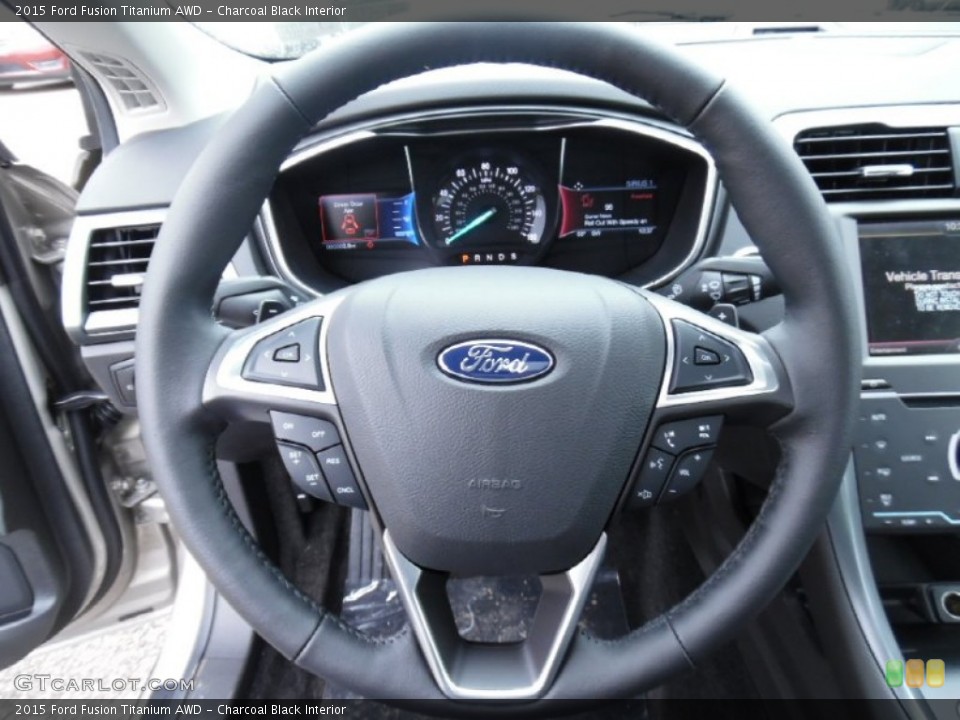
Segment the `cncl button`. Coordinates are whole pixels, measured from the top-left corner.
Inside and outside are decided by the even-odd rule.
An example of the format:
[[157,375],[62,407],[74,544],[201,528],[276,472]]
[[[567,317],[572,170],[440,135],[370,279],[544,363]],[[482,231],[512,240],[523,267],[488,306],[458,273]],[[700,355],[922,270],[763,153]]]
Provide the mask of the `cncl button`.
[[355,477],[342,446],[337,446],[316,454],[317,458],[331,493],[338,504],[366,510],[367,506],[364,500]]

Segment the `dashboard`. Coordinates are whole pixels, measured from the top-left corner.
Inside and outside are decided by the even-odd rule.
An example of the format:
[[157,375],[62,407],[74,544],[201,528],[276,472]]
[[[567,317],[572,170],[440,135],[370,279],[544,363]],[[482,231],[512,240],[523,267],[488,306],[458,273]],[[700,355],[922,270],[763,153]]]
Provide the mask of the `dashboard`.
[[464,110],[413,119],[398,118],[347,134],[309,142],[294,153],[284,167],[265,209],[267,241],[272,255],[300,285],[320,292],[394,272],[441,265],[464,266],[498,264],[538,265],[621,278],[642,286],[662,283],[679,273],[702,250],[714,208],[716,177],[710,156],[690,138],[657,122],[551,110]]
[[[437,265],[528,264],[594,273],[664,292],[698,272],[696,285],[725,287],[726,273],[710,262],[749,254],[753,241],[728,203],[708,153],[688,135],[644,104],[609,87],[562,73],[528,68],[508,74],[480,67],[443,71],[369,94],[321,124],[290,155],[245,244],[224,277],[278,278],[306,299],[376,276]],[[885,604],[896,608],[907,586],[926,599],[935,580],[960,589],[956,572],[907,573],[888,588],[874,582],[870,563],[882,571],[886,549],[899,560],[922,541],[937,541],[960,528],[960,189],[960,97],[955,79],[960,41],[931,38],[833,39],[826,32],[817,37],[697,45],[683,50],[731,78],[790,145],[807,136],[811,146],[822,147],[831,128],[841,135],[834,142],[854,147],[853,136],[925,136],[934,128],[946,140],[936,152],[909,137],[895,160],[870,155],[881,150],[863,145],[864,166],[886,165],[891,177],[870,179],[841,158],[810,160],[810,172],[853,184],[857,197],[824,196],[836,221],[860,318],[864,385],[850,466],[830,532],[847,540],[840,547],[847,591],[882,618]],[[114,399],[123,389],[112,371],[132,358],[136,312],[97,311],[88,304],[85,271],[99,233],[148,225],[157,227],[191,163],[223,120],[219,117],[129,140],[108,156],[83,193],[66,268],[65,295],[77,315],[68,323],[91,373]],[[924,187],[870,197],[872,189],[887,190],[909,158],[915,168],[909,182],[950,177],[951,189],[934,198]],[[784,309],[776,297],[738,307],[745,328],[758,331],[776,324]],[[880,663],[902,653],[888,626],[873,648]],[[943,177],[914,157],[933,152],[946,163]]]

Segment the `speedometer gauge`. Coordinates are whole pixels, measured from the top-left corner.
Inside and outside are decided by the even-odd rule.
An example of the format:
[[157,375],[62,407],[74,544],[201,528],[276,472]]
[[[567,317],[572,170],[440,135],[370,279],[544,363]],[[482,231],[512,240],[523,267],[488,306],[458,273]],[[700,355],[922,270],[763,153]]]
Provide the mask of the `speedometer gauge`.
[[461,253],[500,250],[535,250],[543,240],[547,221],[547,206],[542,189],[531,173],[517,163],[493,158],[486,158],[458,164],[450,175],[440,184],[433,201],[434,242],[438,247]]

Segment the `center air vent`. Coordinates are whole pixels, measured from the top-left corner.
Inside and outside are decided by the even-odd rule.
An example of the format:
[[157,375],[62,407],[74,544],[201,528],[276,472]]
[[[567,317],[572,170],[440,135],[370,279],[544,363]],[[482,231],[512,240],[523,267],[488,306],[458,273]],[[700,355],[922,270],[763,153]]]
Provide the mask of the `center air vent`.
[[134,227],[95,230],[91,236],[88,252],[86,284],[86,311],[91,314],[102,311],[114,311],[138,309],[143,281],[149,259],[160,229],[159,223]]
[[796,136],[795,148],[827,201],[847,201],[954,197],[957,188],[948,132],[945,128],[892,128],[879,123],[805,130]]

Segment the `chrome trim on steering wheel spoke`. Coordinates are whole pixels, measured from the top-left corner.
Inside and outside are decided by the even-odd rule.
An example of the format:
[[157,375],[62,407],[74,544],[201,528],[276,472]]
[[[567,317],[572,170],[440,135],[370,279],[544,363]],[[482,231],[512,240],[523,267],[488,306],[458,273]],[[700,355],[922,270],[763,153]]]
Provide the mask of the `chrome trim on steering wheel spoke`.
[[[336,405],[327,358],[327,340],[331,318],[343,299],[343,294],[335,294],[302,305],[259,325],[233,333],[224,342],[211,363],[203,393],[203,403],[230,415],[243,415],[247,407],[278,409],[292,409],[303,408],[305,404]],[[244,367],[258,342],[311,318],[322,318],[317,351],[317,359],[324,390],[314,390],[246,379],[243,375]]]
[[[658,408],[672,408],[709,403],[721,403],[752,398],[758,399],[776,394],[782,389],[774,350],[763,336],[738,329],[674,301],[646,291],[643,295],[659,313],[664,324],[666,339],[666,365],[657,403]],[[752,373],[752,380],[748,384],[727,386],[718,388],[677,393],[670,392],[676,354],[676,341],[672,325],[672,320],[681,320],[704,330],[735,345],[742,353]]]
[[604,533],[590,553],[577,565],[566,572],[540,576],[543,592],[527,637],[522,643],[496,645],[468,643],[459,636],[446,594],[447,574],[422,569],[406,558],[395,545],[387,529],[382,536],[384,554],[410,619],[412,627],[438,687],[448,698],[466,700],[531,700],[541,697],[550,686],[564,657],[605,552],[607,540]]

